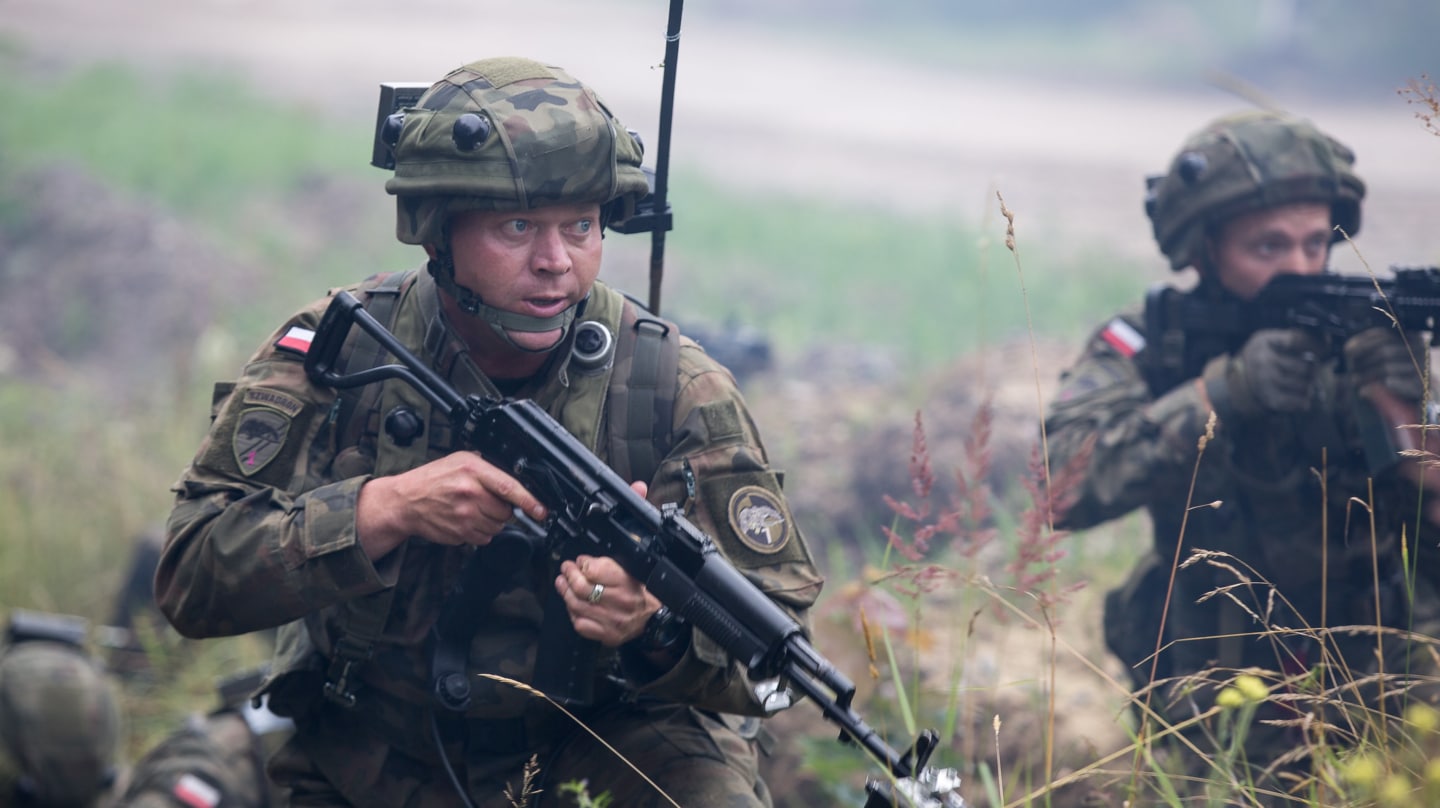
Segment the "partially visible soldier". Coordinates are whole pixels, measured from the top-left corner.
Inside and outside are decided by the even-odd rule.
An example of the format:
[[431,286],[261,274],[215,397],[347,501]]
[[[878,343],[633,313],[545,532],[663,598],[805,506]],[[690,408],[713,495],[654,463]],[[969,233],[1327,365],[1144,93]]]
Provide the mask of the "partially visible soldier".
[[264,699],[252,704],[250,694],[258,688],[268,667],[235,676],[219,685],[220,707],[207,715],[193,714],[180,729],[144,755],[131,770],[125,791],[112,808],[268,808],[284,804],[284,794],[275,788],[265,772],[265,761],[293,734],[293,722],[269,711]]
[[[1158,694],[1152,704],[1173,723],[1212,707],[1217,684],[1248,668],[1272,672],[1271,686],[1309,671],[1365,722],[1356,682],[1376,673],[1414,677],[1389,681],[1393,693],[1406,694],[1405,684],[1432,685],[1408,694],[1434,701],[1434,655],[1394,633],[1376,637],[1375,627],[1440,636],[1440,561],[1433,507],[1422,510],[1419,461],[1381,447],[1389,468],[1372,469],[1357,425],[1365,408],[1384,398],[1420,424],[1429,352],[1423,338],[1380,326],[1354,335],[1331,357],[1313,334],[1296,329],[1258,329],[1226,344],[1203,345],[1199,334],[1175,329],[1153,334],[1139,308],[1121,313],[1095,331],[1077,362],[1066,371],[1046,418],[1053,469],[1079,466],[1077,499],[1061,520],[1069,528],[1086,528],[1144,507],[1153,521],[1154,551],[1143,558],[1126,583],[1106,596],[1106,643],[1128,667],[1138,688],[1167,677],[1189,677],[1187,687]],[[1187,294],[1216,302],[1252,300],[1271,278],[1283,273],[1310,275],[1326,272],[1331,243],[1358,232],[1364,185],[1354,172],[1352,151],[1306,121],[1264,111],[1221,117],[1185,141],[1165,176],[1152,179],[1146,207],[1160,248],[1176,272],[1194,267],[1199,281]],[[1250,728],[1247,760],[1262,769],[1303,744],[1297,730],[1258,723]],[[1177,570],[1167,608],[1172,566],[1198,548],[1229,554],[1222,565],[1198,563]],[[1271,699],[1259,718],[1297,718],[1312,705],[1285,709]],[[1325,632],[1336,626],[1370,626],[1370,632]],[[1201,446],[1212,411],[1218,419],[1212,438]],[[1203,751],[1213,752],[1197,726],[1193,735]],[[1340,740],[1357,725],[1338,727],[1330,739]]]
[[115,783],[119,762],[123,716],[114,684],[84,650],[88,624],[81,618],[20,610],[11,611],[0,654],[0,807],[31,808],[84,808],[101,804]]
[[141,532],[132,539],[133,552],[127,572],[118,590],[103,644],[109,648],[108,662],[110,669],[123,676],[149,670],[147,651],[142,638],[145,632],[152,629],[165,631],[175,636],[156,605],[153,593],[153,579],[164,540],[163,525]]
[[720,324],[703,324],[692,322],[683,323],[684,332],[698,343],[711,357],[731,371],[742,388],[750,378],[770,370],[773,365],[771,345],[767,337],[754,328],[730,320]]

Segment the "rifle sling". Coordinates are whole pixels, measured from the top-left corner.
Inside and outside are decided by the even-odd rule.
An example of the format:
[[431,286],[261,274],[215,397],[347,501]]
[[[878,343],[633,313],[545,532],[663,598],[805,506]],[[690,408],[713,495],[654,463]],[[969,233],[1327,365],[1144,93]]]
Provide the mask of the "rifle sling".
[[[335,645],[323,688],[324,698],[347,708],[355,707],[356,675],[359,667],[373,656],[376,641],[383,630],[394,598],[394,587],[351,602],[345,632]],[[369,291],[367,310],[387,327],[391,324],[403,286],[414,276],[414,272],[396,272],[383,277],[379,285]],[[354,343],[339,362],[339,370],[344,374],[354,363],[357,370],[377,366],[385,354],[378,342],[361,331]],[[378,398],[380,385],[368,385],[358,396],[350,389],[340,391],[336,405],[336,418],[342,430],[348,430],[358,401],[371,403]]]
[[626,306],[622,319],[617,348],[617,368],[627,355],[633,357],[629,379],[612,379],[607,405],[610,416],[611,463],[619,475],[628,481],[642,480],[650,483],[668,449],[674,410],[674,381],[678,373],[679,339],[674,327],[662,320],[640,313],[638,307]]

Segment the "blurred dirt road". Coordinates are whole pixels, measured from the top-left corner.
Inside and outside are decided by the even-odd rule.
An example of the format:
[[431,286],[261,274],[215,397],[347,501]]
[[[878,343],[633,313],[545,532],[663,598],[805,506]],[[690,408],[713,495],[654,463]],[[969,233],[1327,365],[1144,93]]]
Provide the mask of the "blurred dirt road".
[[[1103,243],[1154,263],[1162,272],[1141,207],[1142,177],[1160,170],[1184,136],[1210,118],[1244,104],[1196,79],[1194,95],[1160,94],[1116,87],[1029,82],[1007,79],[1004,64],[985,75],[944,74],[847,50],[823,48],[728,23],[692,3],[681,36],[672,162],[748,187],[770,187],[919,211],[950,210],[967,221],[994,214],[997,188],[1017,217],[1017,233],[1057,233],[1078,245]],[[373,0],[126,0],[0,0],[0,36],[11,35],[42,60],[59,66],[114,58],[162,71],[203,67],[239,71],[278,97],[311,104],[369,127],[379,81],[433,81],[453,66],[486,55],[521,54],[560,64],[599,88],[624,121],[655,142],[667,4],[605,0],[416,0],[403,4]],[[1357,150],[1358,169],[1370,187],[1365,226],[1357,242],[1369,264],[1440,262],[1440,229],[1432,224],[1440,205],[1440,139],[1425,131],[1401,96],[1393,94],[1363,108],[1340,108],[1280,98]],[[1339,250],[1335,262],[1339,269],[1359,267],[1351,251]]]

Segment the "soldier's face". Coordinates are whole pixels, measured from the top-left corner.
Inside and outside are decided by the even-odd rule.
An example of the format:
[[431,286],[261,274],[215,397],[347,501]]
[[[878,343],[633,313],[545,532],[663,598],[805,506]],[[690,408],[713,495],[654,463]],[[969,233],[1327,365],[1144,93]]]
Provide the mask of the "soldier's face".
[[1243,299],[1252,299],[1274,276],[1285,273],[1307,275],[1321,273],[1325,268],[1332,234],[1330,206],[1323,204],[1299,203],[1243,214],[1225,223],[1211,242],[1212,258],[1218,280],[1225,288]]
[[[588,295],[600,271],[602,247],[599,204],[589,203],[548,206],[521,212],[470,211],[456,215],[450,222],[451,240],[457,282],[478,294],[487,305],[507,311],[539,318],[556,316]],[[511,340],[527,350],[540,351],[553,347],[562,337],[561,329],[543,332],[508,331]]]

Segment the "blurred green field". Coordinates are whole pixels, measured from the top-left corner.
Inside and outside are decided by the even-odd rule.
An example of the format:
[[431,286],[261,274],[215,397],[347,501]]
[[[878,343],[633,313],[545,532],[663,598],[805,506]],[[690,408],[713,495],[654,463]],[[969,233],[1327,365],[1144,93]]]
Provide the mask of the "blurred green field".
[[[21,80],[12,69],[0,81],[0,102],[10,113],[0,119],[0,170],[13,171],[45,161],[75,162],[127,192],[162,205],[262,268],[265,277],[254,278],[261,304],[278,313],[332,285],[381,269],[415,264],[419,251],[396,243],[387,220],[393,202],[382,190],[384,175],[367,164],[371,132],[346,130],[298,106],[284,106],[222,76],[197,76],[166,83],[144,79],[120,65],[104,64],[57,79]],[[1023,301],[1013,265],[1000,242],[1002,225],[841,205],[822,199],[738,194],[683,168],[672,180],[671,202],[680,226],[668,238],[667,314],[711,321],[733,320],[763,329],[783,351],[796,351],[819,340],[887,347],[913,370],[933,367],[996,336],[1025,332]],[[1039,334],[1068,336],[1132,293],[1136,268],[1093,249],[1025,247],[1030,308]],[[300,236],[269,214],[321,178],[350,182],[352,209],[360,214],[352,237],[303,253],[292,245]],[[256,301],[230,312],[249,333],[237,335],[247,346],[272,325],[245,320]],[[644,236],[633,236],[625,247],[632,256],[647,248]],[[643,292],[643,278],[621,275],[637,294]],[[1048,243],[1040,233],[1032,245]]]

